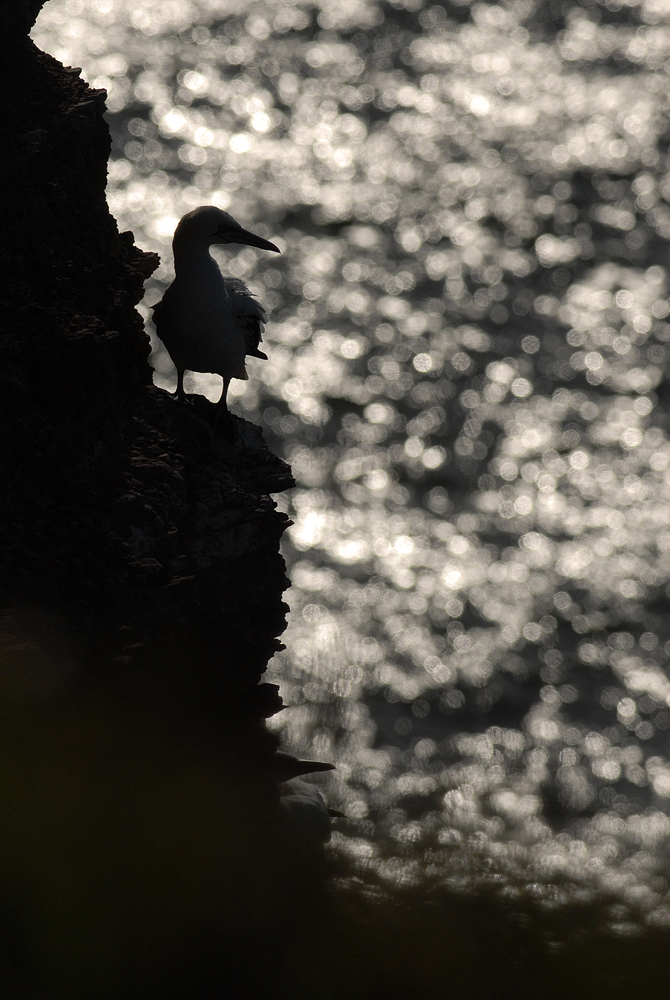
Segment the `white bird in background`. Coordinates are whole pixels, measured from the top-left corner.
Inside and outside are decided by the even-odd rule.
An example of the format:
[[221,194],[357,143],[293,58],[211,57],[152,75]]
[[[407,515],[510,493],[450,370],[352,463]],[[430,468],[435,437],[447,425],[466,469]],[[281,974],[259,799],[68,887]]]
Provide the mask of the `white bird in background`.
[[217,263],[209,254],[212,245],[242,244],[280,253],[274,244],[243,229],[229,214],[213,206],[201,206],[183,216],[176,228],[173,240],[175,278],[159,303],[152,308],[157,334],[164,344],[177,370],[177,399],[185,400],[183,381],[185,370],[219,374],[223,379],[223,389],[218,405],[227,413],[226,398],[231,378],[248,379],[245,364],[246,355],[266,359],[267,355],[259,350],[263,326],[267,319],[265,311],[240,279],[223,277]]
[[302,760],[280,751],[273,756],[272,773],[279,785],[281,818],[284,830],[292,839],[307,844],[318,842],[329,842],[331,835],[331,818],[344,816],[341,812],[328,808],[319,790],[313,785],[299,779],[304,774],[334,770],[334,765],[323,762]]

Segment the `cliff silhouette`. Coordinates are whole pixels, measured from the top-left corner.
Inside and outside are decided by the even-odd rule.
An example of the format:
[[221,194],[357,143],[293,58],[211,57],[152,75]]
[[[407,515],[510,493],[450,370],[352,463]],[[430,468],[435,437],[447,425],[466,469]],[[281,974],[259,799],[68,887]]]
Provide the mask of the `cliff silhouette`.
[[103,91],[92,90],[78,75],[35,47],[28,35],[42,2],[21,2],[0,10],[2,288],[0,344],[0,463],[0,985],[8,996],[64,996],[207,995],[212,981],[232,976],[249,961],[249,983],[267,977],[277,952],[252,960],[250,950],[298,889],[289,855],[277,853],[278,794],[270,763],[278,742],[264,720],[282,707],[276,686],[262,683],[262,675],[285,627],[285,567],[278,544],[289,521],[269,496],[293,485],[290,469],[264,446],[260,430],[236,418],[244,447],[231,448],[207,422],[207,401],[189,409],[152,384],[149,341],[135,307],[159,258],[134,246],[133,233],[119,233],[105,201],[106,168],[110,147]]
[[176,694],[217,712],[234,705],[262,715],[272,703],[272,691],[256,687],[285,623],[281,595],[288,583],[277,543],[288,522],[269,496],[292,485],[290,469],[266,449],[258,432],[238,421],[247,446],[233,451],[195,411],[180,405],[152,383],[148,339],[135,306],[143,295],[143,282],[159,264],[157,256],[135,248],[132,233],[119,233],[105,201],[106,166],[111,140],[103,117],[105,92],[91,90],[75,70],[65,68],[33,45],[25,32],[40,5],[33,3],[2,14],[5,43],[1,71],[7,99],[2,106],[3,329],[1,366],[4,482],[1,592],[7,642],[21,645],[24,632],[31,633],[33,671],[39,673],[40,650],[61,646],[62,676],[34,680],[48,687],[87,685],[95,674],[102,683],[122,683],[123,675],[154,677],[166,693],[168,673]]

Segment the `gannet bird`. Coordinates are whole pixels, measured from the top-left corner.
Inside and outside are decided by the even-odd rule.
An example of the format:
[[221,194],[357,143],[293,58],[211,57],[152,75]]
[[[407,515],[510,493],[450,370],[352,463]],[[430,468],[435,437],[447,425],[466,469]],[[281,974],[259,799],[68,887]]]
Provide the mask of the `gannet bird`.
[[341,812],[329,809],[317,787],[299,779],[304,774],[327,771],[335,769],[333,764],[315,761],[301,760],[289,754],[280,751],[275,754],[272,763],[272,774],[279,785],[281,818],[282,829],[294,840],[298,840],[306,844],[317,842],[327,843],[331,836],[331,818],[344,816]]
[[219,374],[223,379],[222,394],[218,405],[227,412],[226,399],[231,378],[248,379],[245,364],[246,355],[266,359],[267,355],[259,350],[266,313],[241,280],[223,277],[217,263],[209,254],[212,245],[242,244],[280,253],[278,246],[245,230],[227,213],[213,206],[201,206],[183,216],[174,232],[173,245],[175,277],[159,303],[152,308],[157,334],[164,344],[177,370],[177,399],[185,400],[183,381],[185,370]]

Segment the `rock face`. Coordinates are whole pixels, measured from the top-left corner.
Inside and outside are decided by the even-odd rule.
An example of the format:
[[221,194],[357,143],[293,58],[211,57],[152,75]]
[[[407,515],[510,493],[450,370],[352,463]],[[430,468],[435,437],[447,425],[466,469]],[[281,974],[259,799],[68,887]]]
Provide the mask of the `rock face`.
[[104,197],[110,140],[103,114],[105,97],[33,45],[26,35],[42,3],[22,0],[0,11],[0,130],[2,297],[0,336],[0,874],[0,983],[14,996],[208,996],[210,975],[218,982],[244,964],[266,984],[273,960],[269,951],[260,965],[252,951],[293,892],[272,852],[278,796],[267,766],[277,743],[263,721],[282,706],[275,687],[258,683],[285,626],[285,567],[277,544],[288,522],[269,495],[293,485],[289,468],[266,449],[259,430],[236,418],[239,447],[233,449],[213,431],[204,399],[187,408],[152,384],[148,340],[135,307],[158,258],[134,247],[132,233],[119,234]]
[[3,478],[0,598],[8,614],[8,645],[61,641],[79,650],[68,682],[88,680],[93,670],[110,682],[128,672],[173,678],[174,690],[219,711],[244,693],[251,711],[255,687],[285,624],[281,593],[287,584],[277,542],[287,523],[268,495],[293,485],[289,468],[269,453],[251,427],[238,421],[238,433],[246,437],[247,447],[231,450],[195,412],[189,412],[152,384],[148,339],[134,306],[143,294],[143,280],[157,267],[157,257],[134,248],[132,233],[119,234],[104,200],[109,137],[103,116],[105,92],[91,90],[78,76],[35,48],[25,34],[35,2],[5,25],[6,48],[0,73],[7,99],[2,103],[2,224],[4,228],[0,386]]

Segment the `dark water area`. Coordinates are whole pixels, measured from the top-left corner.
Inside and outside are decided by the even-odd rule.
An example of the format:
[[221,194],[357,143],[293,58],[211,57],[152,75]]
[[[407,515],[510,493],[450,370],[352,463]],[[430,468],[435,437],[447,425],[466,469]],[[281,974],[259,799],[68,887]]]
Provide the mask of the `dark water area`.
[[[286,650],[273,659],[266,679],[280,684],[288,709],[272,722],[288,748],[339,765],[319,786],[346,818],[335,822],[334,851],[381,886],[485,887],[492,897],[556,909],[581,901],[600,908],[595,922],[664,928],[668,920],[670,805],[670,620],[668,613],[670,454],[667,377],[668,315],[670,14],[661,2],[425,4],[420,1],[322,3],[94,0],[49,0],[32,35],[38,44],[106,91],[113,145],[107,198],[121,230],[132,229],[139,247],[161,253],[162,266],[147,283],[144,316],[171,279],[170,237],[181,214],[200,204],[215,204],[283,250],[279,258],[248,248],[219,256],[225,274],[244,279],[271,314],[265,337],[268,362],[250,362],[250,381],[231,384],[231,408],[262,426],[269,444],[290,461],[299,486],[282,503],[294,522],[284,546],[292,584]],[[157,341],[152,361],[157,385],[173,390],[177,376]],[[219,376],[191,374],[186,389],[219,398]]]

